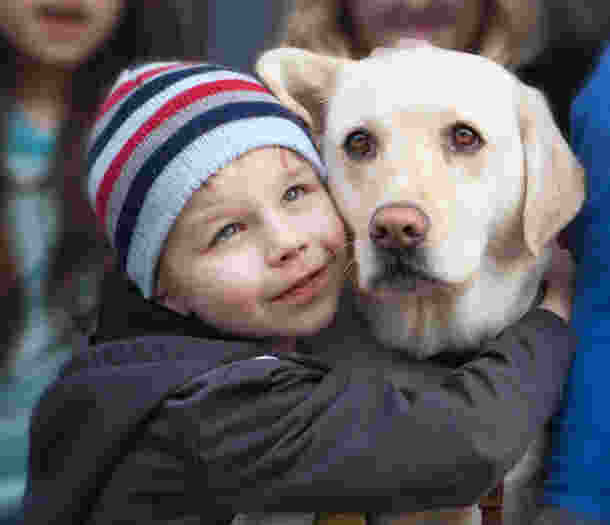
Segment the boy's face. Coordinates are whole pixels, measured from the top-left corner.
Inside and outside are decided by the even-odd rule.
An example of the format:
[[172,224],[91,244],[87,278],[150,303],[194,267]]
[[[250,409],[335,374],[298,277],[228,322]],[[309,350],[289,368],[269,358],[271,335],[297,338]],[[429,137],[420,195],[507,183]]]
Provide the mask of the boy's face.
[[468,50],[475,42],[479,34],[487,0],[469,0],[465,1],[451,0],[349,0],[351,17],[359,34],[366,44],[372,48],[383,46],[390,47],[400,39],[406,37],[424,39],[439,47],[460,50]]
[[312,334],[326,326],[335,314],[345,266],[345,234],[343,225],[325,189],[310,164],[291,151],[277,147],[268,147],[249,152],[220,171],[195,193],[178,218],[168,237],[159,267],[159,293],[163,304],[183,314],[193,313],[217,327],[234,334],[260,336],[291,336]]

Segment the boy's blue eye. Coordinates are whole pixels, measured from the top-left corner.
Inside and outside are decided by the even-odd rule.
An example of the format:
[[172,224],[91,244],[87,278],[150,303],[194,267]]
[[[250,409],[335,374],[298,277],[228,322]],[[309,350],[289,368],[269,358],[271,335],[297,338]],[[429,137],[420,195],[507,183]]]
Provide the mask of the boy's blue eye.
[[301,197],[306,193],[306,188],[302,185],[296,185],[289,188],[284,195],[284,199],[288,201],[292,201],[296,200]]
[[242,227],[237,223],[230,223],[219,230],[214,236],[212,240],[211,245],[213,245],[219,242],[225,241],[232,237],[235,234],[241,231]]

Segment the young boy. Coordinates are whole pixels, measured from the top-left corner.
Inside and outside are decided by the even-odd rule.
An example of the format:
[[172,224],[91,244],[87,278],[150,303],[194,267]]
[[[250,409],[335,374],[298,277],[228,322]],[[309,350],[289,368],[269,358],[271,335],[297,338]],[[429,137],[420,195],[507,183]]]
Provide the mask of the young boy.
[[[322,182],[324,168],[301,120],[286,110],[255,78],[207,64],[169,63],[145,65],[123,72],[101,109],[90,146],[90,198],[116,252],[119,266],[129,283],[103,307],[94,345],[74,356],[42,399],[32,419],[29,476],[24,510],[26,524],[107,523],[229,523],[238,512],[406,511],[471,504],[498,481],[524,451],[557,402],[574,345],[563,320],[538,307],[496,339],[485,344],[465,366],[449,371],[443,383],[423,391],[394,387],[372,357],[380,352],[361,320],[345,306],[339,320],[333,320],[341,292],[346,256],[344,229]],[[355,357],[331,367],[321,359],[328,347],[317,348],[314,334],[330,324],[328,332]],[[551,285],[544,307],[557,305],[557,289]]]

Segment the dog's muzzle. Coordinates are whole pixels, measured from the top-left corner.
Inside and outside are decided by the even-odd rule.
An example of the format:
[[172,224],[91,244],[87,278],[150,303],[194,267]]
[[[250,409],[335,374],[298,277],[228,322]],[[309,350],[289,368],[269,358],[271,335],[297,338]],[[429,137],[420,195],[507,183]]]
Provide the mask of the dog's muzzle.
[[385,205],[376,210],[369,223],[369,237],[375,248],[378,270],[368,284],[374,289],[387,288],[408,292],[416,290],[418,284],[424,282],[431,284],[437,281],[426,271],[425,259],[422,246],[430,229],[430,220],[427,214],[416,205],[408,202],[398,202]]
[[415,291],[419,284],[424,282],[431,284],[438,282],[423,269],[423,264],[417,261],[422,258],[408,249],[402,250],[385,250],[378,254],[377,260],[379,265],[379,271],[370,279],[370,286],[374,289],[384,288],[407,292]]
[[388,249],[392,250],[413,249],[424,241],[430,228],[430,220],[427,214],[416,205],[408,202],[398,202],[385,205],[376,210],[369,223],[369,237],[376,247],[382,250]]

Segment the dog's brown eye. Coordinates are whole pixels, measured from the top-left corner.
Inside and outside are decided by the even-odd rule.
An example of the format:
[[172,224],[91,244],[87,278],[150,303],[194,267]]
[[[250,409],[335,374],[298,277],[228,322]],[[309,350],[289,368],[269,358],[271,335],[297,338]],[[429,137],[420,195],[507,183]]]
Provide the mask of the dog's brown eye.
[[351,159],[356,160],[365,160],[373,158],[376,154],[377,148],[377,144],[374,136],[364,129],[359,129],[349,134],[346,139],[344,145],[344,150]]
[[479,149],[483,144],[483,140],[479,134],[471,127],[466,124],[458,123],[451,128],[449,133],[450,147],[457,152],[473,152]]

